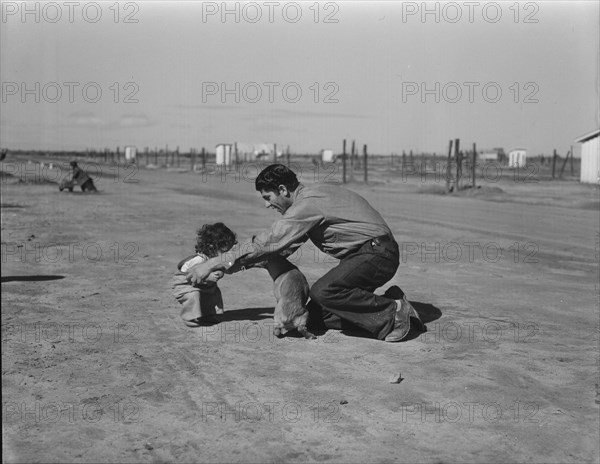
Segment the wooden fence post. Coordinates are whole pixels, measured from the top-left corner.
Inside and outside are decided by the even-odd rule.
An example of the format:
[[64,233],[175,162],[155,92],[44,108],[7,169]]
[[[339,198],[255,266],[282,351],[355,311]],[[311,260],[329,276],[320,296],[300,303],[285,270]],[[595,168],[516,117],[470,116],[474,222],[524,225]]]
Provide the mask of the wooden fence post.
[[352,140],[351,152],[350,165],[350,182],[354,182],[354,168],[356,152],[355,147],[355,140]]
[[455,153],[455,160],[457,165],[456,170],[456,174],[455,189],[456,191],[460,190],[460,184],[462,173],[462,161],[461,154],[459,148],[460,144],[460,140],[457,138],[455,141],[454,147]]
[[190,170],[193,171],[194,171],[196,160],[196,153],[194,148],[191,148],[190,151]]
[[477,144],[473,143],[472,165],[471,167],[472,175],[472,185],[474,190],[476,187],[476,167],[475,169],[476,163],[477,153],[476,149],[476,145]]
[[204,146],[202,149],[202,165],[203,171],[206,167],[206,154]]
[[573,146],[570,146],[570,151],[571,155],[570,162],[571,176],[573,176],[574,175],[573,160],[574,157]]
[[449,194],[451,188],[450,186],[452,173],[451,166],[451,159],[453,142],[450,139],[449,144],[446,171],[446,190]]
[[557,154],[556,149],[554,149],[553,153],[552,170],[552,179],[556,178],[555,177],[555,169]]
[[343,183],[346,184],[346,139],[343,139],[343,151],[342,156],[343,174]]
[[363,145],[364,168],[364,180],[365,184],[368,183],[368,170],[367,151],[367,144]]
[[560,171],[559,178],[562,178],[563,173],[568,160],[569,160],[569,156],[571,152],[568,152],[566,156]]

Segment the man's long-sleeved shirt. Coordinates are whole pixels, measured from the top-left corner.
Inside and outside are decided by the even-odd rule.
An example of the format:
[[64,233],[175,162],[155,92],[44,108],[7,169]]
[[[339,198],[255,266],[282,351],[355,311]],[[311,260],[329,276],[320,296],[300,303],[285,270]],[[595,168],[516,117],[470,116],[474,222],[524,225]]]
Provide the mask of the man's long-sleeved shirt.
[[370,239],[392,233],[379,213],[361,196],[343,187],[323,184],[309,187],[300,184],[293,193],[293,204],[286,210],[281,219],[275,222],[270,230],[253,237],[253,246],[246,250],[241,250],[249,260],[255,260],[265,255],[296,249],[309,238],[321,251],[339,259],[357,250]]

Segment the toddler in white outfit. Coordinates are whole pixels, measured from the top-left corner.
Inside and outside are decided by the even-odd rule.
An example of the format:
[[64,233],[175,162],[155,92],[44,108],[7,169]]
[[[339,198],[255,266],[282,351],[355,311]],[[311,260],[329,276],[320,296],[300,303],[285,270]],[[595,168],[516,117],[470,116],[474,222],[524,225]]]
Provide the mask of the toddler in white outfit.
[[184,323],[190,327],[196,327],[217,322],[216,315],[223,313],[223,303],[222,294],[216,283],[223,277],[223,271],[213,271],[200,285],[193,285],[187,281],[185,274],[189,269],[193,267],[230,250],[236,244],[236,235],[222,223],[203,225],[197,232],[196,254],[188,257],[178,263],[178,271],[173,278],[173,288],[175,298],[182,306],[180,315]]

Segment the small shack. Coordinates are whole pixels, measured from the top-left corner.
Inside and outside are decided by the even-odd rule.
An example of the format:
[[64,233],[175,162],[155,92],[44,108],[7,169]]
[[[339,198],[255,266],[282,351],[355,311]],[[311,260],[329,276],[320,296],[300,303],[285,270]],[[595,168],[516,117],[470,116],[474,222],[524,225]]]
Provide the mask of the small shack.
[[132,163],[136,163],[137,149],[135,146],[126,146],[125,149],[125,158],[126,162]]
[[321,150],[322,163],[329,163],[334,162],[334,159],[333,150],[327,149],[323,149],[325,150]]
[[581,143],[581,167],[580,182],[585,183],[600,183],[600,129],[597,129],[576,139],[575,143]]
[[233,144],[218,144],[216,147],[216,159],[215,164],[220,165],[229,166],[231,163],[231,156],[233,149]]
[[489,162],[494,162],[499,161],[499,158],[497,153],[495,152],[491,152],[488,151],[481,153],[477,156],[480,161]]
[[522,148],[515,148],[509,152],[509,168],[521,168],[526,166],[526,149]]
[[485,162],[503,162],[505,158],[505,154],[503,148],[495,148],[491,149],[486,149],[481,151],[478,155],[478,160]]

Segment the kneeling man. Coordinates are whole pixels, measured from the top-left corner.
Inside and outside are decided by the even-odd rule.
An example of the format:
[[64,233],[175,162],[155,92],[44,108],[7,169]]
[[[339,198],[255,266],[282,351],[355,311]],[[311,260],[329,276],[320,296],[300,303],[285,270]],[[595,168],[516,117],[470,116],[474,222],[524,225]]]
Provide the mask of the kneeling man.
[[[253,237],[251,247],[242,246],[241,250],[253,249],[236,260],[238,264],[267,258],[270,254],[289,255],[309,239],[323,252],[340,260],[338,264],[313,284],[310,290],[309,314],[309,327],[341,330],[357,326],[371,333],[375,338],[391,342],[402,341],[410,331],[410,319],[414,317],[419,329],[425,329],[418,315],[399,288],[394,286],[382,296],[374,294],[375,290],[389,281],[394,275],[399,265],[399,249],[389,227],[379,213],[361,196],[343,187],[324,184],[305,186],[299,182],[295,173],[282,164],[273,164],[261,171],[255,182],[256,189],[265,201],[265,206],[279,212],[283,217],[274,223],[271,229]],[[213,262],[213,266],[198,266],[188,270],[188,278],[193,282],[201,280],[213,270],[218,268],[227,269],[226,265]],[[234,265],[232,269],[240,270],[240,266]]]

